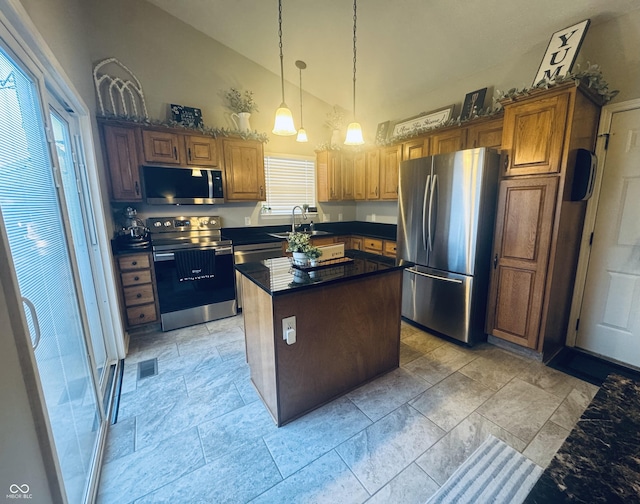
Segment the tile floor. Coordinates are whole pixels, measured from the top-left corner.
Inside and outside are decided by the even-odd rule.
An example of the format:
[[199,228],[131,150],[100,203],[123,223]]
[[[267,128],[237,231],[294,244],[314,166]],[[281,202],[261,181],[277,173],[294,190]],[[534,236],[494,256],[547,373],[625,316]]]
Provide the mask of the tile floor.
[[[244,353],[243,319],[239,316],[166,333],[152,333],[132,338],[125,367],[118,421],[109,431],[98,497],[98,503],[298,503],[424,503],[490,433],[501,439],[544,468],[597,391],[597,387],[486,343],[470,349],[444,340],[403,323],[400,368],[278,429],[252,387]],[[137,380],[137,362],[156,357],[158,362],[158,375]]]

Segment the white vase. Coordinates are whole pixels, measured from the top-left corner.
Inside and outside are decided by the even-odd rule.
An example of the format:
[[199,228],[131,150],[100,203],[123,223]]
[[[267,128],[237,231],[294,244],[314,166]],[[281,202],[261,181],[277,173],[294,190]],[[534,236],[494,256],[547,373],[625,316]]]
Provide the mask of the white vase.
[[333,129],[330,143],[332,147],[336,147],[340,145],[340,130],[338,129]]
[[239,113],[232,113],[231,116],[237,130],[240,131],[251,131],[249,120],[251,113],[245,112]]
[[292,253],[293,257],[293,261],[295,265],[296,264],[300,266],[307,266],[308,264],[308,259],[304,252],[294,252]]

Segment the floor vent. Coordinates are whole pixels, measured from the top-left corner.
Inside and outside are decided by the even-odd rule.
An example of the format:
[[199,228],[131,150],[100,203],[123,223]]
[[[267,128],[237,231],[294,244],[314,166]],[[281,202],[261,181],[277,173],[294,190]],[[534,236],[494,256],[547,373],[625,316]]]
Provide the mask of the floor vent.
[[157,375],[157,358],[146,360],[138,363],[138,380],[152,376]]

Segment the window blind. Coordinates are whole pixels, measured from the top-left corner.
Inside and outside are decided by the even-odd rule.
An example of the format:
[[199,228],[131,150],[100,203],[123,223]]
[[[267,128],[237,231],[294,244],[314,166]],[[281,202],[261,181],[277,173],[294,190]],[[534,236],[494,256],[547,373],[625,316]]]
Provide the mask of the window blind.
[[312,207],[316,207],[315,170],[315,161],[311,158],[297,158],[282,156],[265,156],[266,198],[266,204],[271,210],[271,215],[290,215],[294,206],[306,204]]

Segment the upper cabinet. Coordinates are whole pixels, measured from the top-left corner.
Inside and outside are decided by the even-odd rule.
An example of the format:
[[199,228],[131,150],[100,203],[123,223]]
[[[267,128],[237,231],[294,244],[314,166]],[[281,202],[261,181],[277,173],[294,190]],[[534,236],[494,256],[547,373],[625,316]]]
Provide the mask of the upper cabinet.
[[366,181],[365,179],[366,197],[367,200],[376,200],[380,198],[380,194],[379,190],[380,184],[380,151],[377,149],[369,151],[365,153],[365,171]]
[[506,105],[503,132],[503,148],[508,156],[505,168],[505,176],[552,173],[558,173],[560,169],[569,102],[569,93],[561,93],[547,98]]
[[353,198],[356,200],[367,200],[366,173],[366,152],[360,152],[353,155]]
[[342,193],[341,200],[355,200],[355,195],[354,180],[355,176],[354,169],[354,163],[355,159],[353,154],[344,154],[342,157],[341,169],[342,187]]
[[224,138],[222,140],[224,160],[225,186],[225,201],[264,201],[266,197],[263,144],[258,141]]
[[465,148],[466,137],[467,129],[458,127],[441,131],[437,131],[430,135],[431,144],[430,151],[430,155],[442,154],[459,151]]
[[428,137],[421,137],[416,139],[415,139],[404,142],[402,145],[403,152],[402,153],[402,160],[407,160],[419,158],[428,156],[429,152],[430,138]]
[[137,124],[120,121],[99,120],[104,142],[106,158],[106,166],[110,183],[111,200],[128,202],[143,201],[139,167],[143,164],[165,166],[170,165],[218,168],[224,172],[225,188],[224,201],[264,201],[266,196],[263,144],[259,141],[236,138],[217,139],[211,136],[158,126],[150,127],[143,127]]
[[143,129],[142,132],[144,159],[146,163],[151,163],[179,165],[190,165],[212,167],[219,167],[218,144],[216,138],[209,136],[182,134],[159,130]]
[[399,166],[401,161],[402,151],[402,145],[396,145],[385,147],[380,149],[380,200],[397,200],[398,196],[398,188]]
[[341,173],[342,157],[341,153],[336,151],[319,151],[317,154],[316,168],[317,172],[317,196],[319,202],[325,202],[338,201],[342,199],[342,177]]
[[477,148],[484,147],[497,149],[501,149],[502,144],[503,122],[502,116],[498,119],[494,119],[470,124],[467,128],[466,148]]
[[220,163],[218,151],[218,143],[216,139],[210,136],[186,135],[185,137],[186,159],[186,163],[192,165],[211,167],[218,167]]
[[142,200],[137,143],[137,128],[103,124],[102,128],[106,154],[111,195],[112,200],[119,201],[133,202]]

